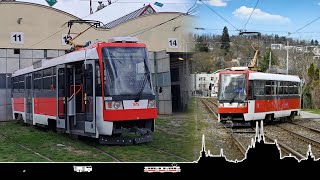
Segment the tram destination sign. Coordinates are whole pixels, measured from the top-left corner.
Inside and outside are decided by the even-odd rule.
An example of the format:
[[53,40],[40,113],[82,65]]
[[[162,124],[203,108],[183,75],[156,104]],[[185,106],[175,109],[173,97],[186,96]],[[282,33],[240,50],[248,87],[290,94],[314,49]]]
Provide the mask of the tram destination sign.
[[51,6],[52,6],[57,3],[57,0],[46,0],[47,3]]

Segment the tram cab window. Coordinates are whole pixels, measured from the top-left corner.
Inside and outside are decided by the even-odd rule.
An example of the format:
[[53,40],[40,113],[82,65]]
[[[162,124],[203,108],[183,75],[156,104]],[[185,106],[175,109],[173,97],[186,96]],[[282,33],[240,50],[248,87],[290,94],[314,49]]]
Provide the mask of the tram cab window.
[[248,99],[251,100],[254,98],[253,95],[254,88],[253,84],[254,82],[250,80],[249,83],[248,95]]

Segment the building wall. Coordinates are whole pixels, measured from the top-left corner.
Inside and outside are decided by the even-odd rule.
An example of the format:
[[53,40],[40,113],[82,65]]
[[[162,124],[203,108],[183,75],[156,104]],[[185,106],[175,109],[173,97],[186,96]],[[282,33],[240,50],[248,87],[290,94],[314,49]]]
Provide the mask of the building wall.
[[[158,111],[158,114],[172,114],[172,103],[171,88],[171,84],[170,63],[170,59],[169,54],[166,53],[166,51],[160,51],[158,52],[149,52],[150,64],[152,76],[152,82],[154,87],[154,91],[156,95]],[[160,92],[160,87],[162,90],[162,92]]]
[[[0,23],[2,28],[0,32],[0,74],[3,73],[9,75],[15,70],[29,66],[35,61],[44,58],[51,58],[59,56],[65,53],[65,50],[69,50],[71,46],[65,44],[63,38],[69,30],[66,24],[69,20],[75,20],[79,18],[65,12],[46,6],[24,2],[2,2],[0,8]],[[193,38],[191,34],[192,28],[190,28],[194,17],[190,16],[185,16],[180,13],[156,13],[142,16],[119,25],[111,29],[91,28],[73,42],[80,44],[90,41],[93,43],[100,41],[108,41],[109,38],[117,36],[138,36],[139,42],[146,43],[151,61],[154,66],[154,61],[153,52],[157,52],[156,56],[158,68],[158,72],[157,76],[158,88],[157,93],[162,86],[162,93],[158,93],[158,100],[159,114],[172,114],[171,78],[170,73],[171,62],[169,53],[178,53],[191,52],[193,45]],[[181,97],[183,105],[187,103],[188,92],[186,89],[188,83],[185,79],[185,77],[181,77]],[[75,36],[89,27],[87,24],[74,24],[71,30],[71,36]],[[6,111],[11,112],[11,101],[8,93],[0,89],[0,96],[5,95],[9,99],[0,104],[6,104]],[[180,75],[186,74],[185,66],[181,65],[179,71],[181,71]],[[153,66],[153,79],[155,85],[155,75]],[[168,22],[154,28],[156,25],[168,21]],[[0,116],[4,117],[8,118],[8,116]]]
[[[21,2],[2,2],[0,8],[0,23],[2,27],[7,27],[0,30],[0,48],[12,48],[35,49],[69,49],[70,46],[64,44],[62,38],[64,34],[67,34],[68,30],[66,23],[70,20],[74,20],[78,18],[65,12],[46,6],[31,3]],[[142,16],[119,25],[111,29],[91,28],[81,36],[74,41],[80,44],[83,44],[88,41],[94,42],[98,41],[107,41],[110,37],[121,36],[136,35],[140,41],[147,44],[149,51],[160,51],[164,50],[168,52],[180,52],[191,51],[191,45],[186,45],[192,43],[191,29],[187,28],[192,22],[193,17],[189,16],[182,16],[181,13],[156,13]],[[11,43],[11,32],[23,32],[23,44],[15,44]],[[71,33],[78,33],[89,27],[87,24],[79,25],[80,24],[75,24],[72,29]],[[181,16],[181,17],[164,24],[153,29],[154,26],[177,17],[177,16]],[[176,46],[169,46],[169,39],[178,41]],[[151,28],[151,30],[144,32],[145,30]],[[20,25],[18,22],[20,18]]]

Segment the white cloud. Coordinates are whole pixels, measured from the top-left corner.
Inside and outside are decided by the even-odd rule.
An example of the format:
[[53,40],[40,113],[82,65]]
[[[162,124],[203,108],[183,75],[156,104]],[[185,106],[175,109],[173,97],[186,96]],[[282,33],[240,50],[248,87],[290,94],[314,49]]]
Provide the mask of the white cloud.
[[219,6],[219,7],[223,6],[227,6],[227,4],[226,0],[209,0],[209,4],[213,6]]
[[[260,9],[255,9],[251,17],[251,20],[255,20],[256,21],[270,23],[268,22],[277,23],[286,23],[290,22],[290,18],[279,15],[272,14],[265,12]],[[232,14],[236,17],[243,19],[248,19],[253,10],[253,8],[249,8],[245,6],[241,6],[241,7],[235,10]]]
[[212,6],[216,6],[220,7],[227,6],[227,2],[225,2],[229,0],[202,0],[202,2],[198,1],[197,3],[199,4],[203,4],[201,3],[204,2]]

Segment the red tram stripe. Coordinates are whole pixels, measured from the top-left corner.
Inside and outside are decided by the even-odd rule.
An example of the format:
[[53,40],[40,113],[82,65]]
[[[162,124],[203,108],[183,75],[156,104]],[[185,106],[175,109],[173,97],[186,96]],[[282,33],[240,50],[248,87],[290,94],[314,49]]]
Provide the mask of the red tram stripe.
[[148,119],[152,119],[157,118],[157,109],[155,108],[149,108],[147,109],[134,109],[116,110],[104,110],[103,115],[105,121],[116,121],[131,120]]
[[218,108],[218,113],[221,113],[219,114],[224,113],[248,113],[248,109],[247,107],[243,108],[239,108],[233,107],[235,108]]
[[293,109],[300,109],[300,99],[298,98],[294,99],[288,99],[270,100],[256,100],[255,103],[255,111],[256,113],[263,112],[277,111]]
[[21,98],[13,98],[14,111],[24,112],[24,106],[25,108],[24,102],[24,98],[23,97]]
[[56,108],[56,102],[57,104],[56,98],[34,98],[34,113],[36,114],[40,114],[52,116],[56,116],[57,109]]

